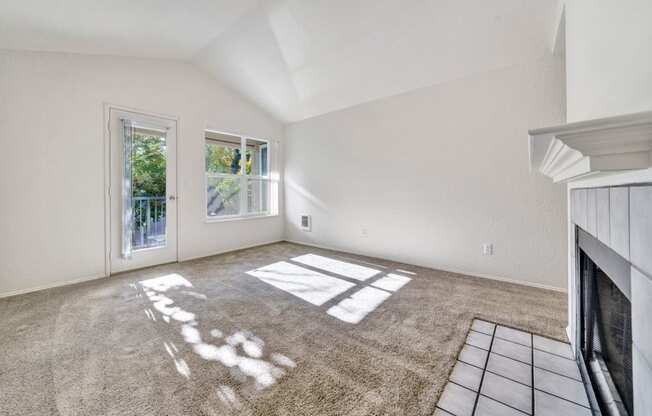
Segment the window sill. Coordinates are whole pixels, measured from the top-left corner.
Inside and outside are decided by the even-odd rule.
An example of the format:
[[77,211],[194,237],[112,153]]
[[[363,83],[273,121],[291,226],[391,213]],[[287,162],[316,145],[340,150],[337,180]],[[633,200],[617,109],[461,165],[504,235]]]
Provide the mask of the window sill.
[[210,217],[206,217],[204,221],[206,223],[213,223],[234,222],[241,221],[262,219],[278,217],[280,214],[265,214],[261,215],[256,215],[236,216],[221,218]]

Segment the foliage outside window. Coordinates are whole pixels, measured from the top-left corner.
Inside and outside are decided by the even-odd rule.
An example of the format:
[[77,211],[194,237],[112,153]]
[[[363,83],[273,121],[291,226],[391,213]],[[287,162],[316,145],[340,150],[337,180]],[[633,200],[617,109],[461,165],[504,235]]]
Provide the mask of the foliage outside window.
[[207,197],[207,217],[212,218],[261,215],[270,215],[270,200],[272,182],[269,173],[269,151],[268,142],[264,140],[242,137],[207,131],[205,144]]
[[160,132],[137,127],[133,132],[133,139],[131,159],[132,167],[132,191],[134,231],[132,238],[133,248],[143,248],[161,245],[165,245],[165,240],[160,238],[160,235],[165,235],[166,201],[166,135]]

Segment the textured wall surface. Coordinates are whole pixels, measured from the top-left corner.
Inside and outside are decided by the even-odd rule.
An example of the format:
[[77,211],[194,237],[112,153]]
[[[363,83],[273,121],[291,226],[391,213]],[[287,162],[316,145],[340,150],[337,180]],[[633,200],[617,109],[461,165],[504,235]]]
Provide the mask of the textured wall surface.
[[[286,131],[286,235],[290,239],[403,261],[419,265],[516,280],[520,282],[559,288],[566,288],[565,188],[529,171],[528,162],[527,129],[563,123],[563,72],[561,62],[549,56],[531,63],[486,73],[362,105],[290,125]],[[301,232],[298,223],[301,213],[313,216],[313,232]],[[482,243],[495,243],[494,256],[482,256]]]
[[0,221],[0,294],[52,285],[71,280],[102,276],[104,272],[104,102],[178,117],[179,258],[183,259],[200,256],[280,239],[283,232],[283,218],[277,217],[263,220],[205,224],[204,153],[203,131],[206,127],[240,132],[262,138],[281,139],[283,132],[280,124],[189,65],[171,61],[43,53],[22,53],[0,52],[0,146],[0,188],[3,194]]
[[631,0],[615,2],[610,0],[566,0],[566,48],[568,121],[571,122],[637,112],[652,110],[652,55],[649,48],[652,43],[652,3],[648,0]]

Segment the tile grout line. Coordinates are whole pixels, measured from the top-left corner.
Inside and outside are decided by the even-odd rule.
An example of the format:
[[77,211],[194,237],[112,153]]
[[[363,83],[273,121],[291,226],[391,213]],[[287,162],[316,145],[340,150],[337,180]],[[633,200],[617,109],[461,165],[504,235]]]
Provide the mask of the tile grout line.
[[[536,333],[530,330],[519,327],[512,326],[509,324],[502,323],[490,320],[479,318],[481,317],[475,317],[474,319],[480,320],[510,329],[511,329],[528,334],[530,334],[534,336],[538,336],[544,338],[564,344],[570,345],[570,342],[566,342],[559,339],[554,338],[550,336],[539,333]],[[499,335],[497,338],[502,339]],[[506,340],[513,343],[513,341]]]
[[[470,388],[452,380],[448,379],[447,384],[452,384],[457,386],[466,390],[468,390],[474,393],[478,393],[476,391],[471,388]],[[443,409],[450,413],[451,413],[451,411],[444,409]]]
[[552,352],[540,349],[541,348],[534,348],[534,350],[552,355],[556,356],[557,357],[565,359],[571,361],[575,361],[569,358],[559,354]]
[[[580,403],[574,401],[570,399],[562,397],[551,392],[541,389],[537,388],[532,385],[528,385],[501,374],[488,370],[485,371],[498,377],[503,378],[525,387],[530,388],[534,390],[542,392],[546,394],[568,402],[576,404],[583,407],[587,407]],[[498,401],[498,400],[492,398],[493,400]],[[572,379],[570,380],[577,381]],[[476,368],[480,368],[473,366]]]
[[519,363],[526,364],[524,365],[532,366],[532,363],[530,362],[526,362],[516,358],[503,354],[492,351],[492,353],[498,356],[505,358],[510,359]]
[[[559,374],[555,372],[544,369],[534,365],[534,350],[543,351],[534,347],[534,334],[531,333],[532,349],[532,364],[531,368],[532,374],[532,414],[535,415],[535,392],[540,391],[549,395],[576,405],[587,408],[584,405],[549,392],[536,388],[535,383],[535,379],[534,374],[535,368],[552,373],[565,378],[578,382],[578,381],[570,377]],[[560,356],[556,354],[550,354],[555,355],[561,358],[566,358]]]
[[[476,319],[491,323],[497,326],[500,326],[529,334],[533,341],[533,337],[536,336],[552,341],[564,344],[570,347],[572,345],[568,342],[563,341],[544,335],[535,333],[525,329],[511,326],[493,321],[486,320],[479,318],[474,318]],[[534,347],[534,343],[530,346],[538,351],[539,351],[557,356],[569,360],[574,361],[574,360],[559,354]],[[509,339],[502,338],[502,337],[497,335],[496,338],[514,344],[527,347],[527,345],[522,344]]]
[[[587,407],[570,399],[568,399],[535,387],[534,376],[535,369],[539,369],[575,382],[580,382],[571,377],[540,367],[534,365],[534,352],[538,351],[552,355],[559,358],[568,360],[568,358],[558,354],[535,348],[534,343],[534,333],[529,331],[524,331],[521,329],[511,328],[526,333],[530,336],[530,349],[531,361],[530,365],[532,382],[529,386],[520,382],[493,372],[487,369],[489,360],[492,353],[495,338],[518,346],[527,347],[526,345],[507,339],[502,338],[496,335],[499,324],[498,323],[476,318],[476,319],[494,324],[488,350],[465,342],[464,345],[485,351],[487,354],[483,367],[457,359],[456,361],[463,363],[477,369],[483,370],[477,392],[472,389],[448,379],[448,383],[453,384],[472,392],[476,394],[474,405],[472,411],[472,416],[476,412],[480,397],[485,397],[519,412],[523,411],[496,399],[481,393],[482,387],[486,373],[490,373],[530,388],[531,394],[531,416],[535,416],[535,407],[536,403],[535,392],[539,391],[550,396],[581,407],[586,408]],[[497,353],[494,354],[512,360],[516,362],[528,365],[527,363],[512,357]],[[468,331],[488,336],[485,332],[475,330],[471,327]],[[437,405],[435,407],[454,416],[455,415]],[[541,337],[564,343],[542,335]]]
[[479,395],[497,403],[501,404],[506,407],[510,408],[524,415],[529,415],[521,409],[515,407],[500,400],[498,400],[490,396],[485,395],[480,393]]
[[546,368],[537,366],[533,366],[534,368],[551,373],[552,374],[562,377],[569,380],[574,381],[578,383],[583,383],[582,381],[577,379],[551,370]]
[[[462,360],[458,358],[456,361],[458,361],[471,366],[478,369],[483,370],[483,368],[476,365]],[[466,345],[471,345],[469,344],[463,344]],[[484,350],[482,351],[487,351],[485,350]]]
[[[560,354],[544,350],[543,349],[534,347],[533,344],[530,346],[519,343],[512,340],[506,339],[499,336],[496,336],[499,340],[507,342],[511,344],[512,344],[524,347],[528,347],[532,348],[537,351],[556,356],[557,357],[562,358],[569,361],[575,361],[573,360]],[[534,334],[531,333],[529,334],[533,337]],[[533,339],[532,340],[533,343]]]
[[[532,366],[536,368],[564,378],[579,383],[583,382],[567,375],[562,374],[544,367],[537,366],[532,362],[526,362],[516,358],[506,355],[492,351],[491,353],[499,356],[505,358],[530,366]],[[546,352],[538,349],[534,350],[539,351]],[[472,365],[474,364],[464,362],[467,364]],[[556,356],[560,358],[565,358],[560,356]],[[480,367],[473,365],[477,368],[481,368]],[[469,344],[465,345],[473,346]],[[519,345],[523,344],[516,344]]]
[[514,379],[510,377],[487,369],[486,372],[499,377],[502,378],[506,379],[520,385],[531,389],[532,385],[529,385],[522,382]]
[[[477,396],[479,393],[468,387],[460,384],[454,381],[449,378],[445,387],[446,387],[450,384],[452,384],[461,388],[469,391],[475,394],[476,394],[476,399],[477,401]],[[456,416],[456,414],[451,411],[439,406],[438,402],[435,407],[440,409],[454,416]],[[473,416],[472,413],[471,416]]]
[[[504,341],[521,346],[526,347],[530,347],[531,349],[531,345],[526,345],[516,341],[503,338],[499,336],[497,336],[495,337],[503,341]],[[519,330],[520,332],[524,332],[525,331]],[[528,335],[532,335],[530,332]]]
[[[565,401],[584,407],[587,407],[582,404],[567,398],[565,398],[551,392],[541,389],[536,388],[532,385],[528,385],[509,377],[502,374],[496,373],[490,370],[486,370],[486,372],[494,375],[498,377],[503,378],[525,387],[528,388],[545,393],[546,394]],[[475,368],[480,369],[479,367],[460,361],[471,366]],[[499,402],[501,401],[493,398],[491,399]],[[577,381],[573,379],[569,380]],[[541,368],[536,367],[537,369]]]
[[562,355],[552,352],[548,351],[538,348],[534,348],[536,351],[550,355],[569,361],[574,361],[574,360]]
[[575,405],[591,410],[590,408],[585,405],[578,403],[574,401],[557,395],[544,390],[538,389],[539,388],[534,388],[535,391],[538,391],[544,393],[548,395],[556,398],[563,401],[568,402]]
[[435,406],[435,411],[437,410],[441,410],[441,411],[446,413],[444,414],[448,414],[452,416],[456,416],[452,413],[451,413],[444,409],[438,406]]
[[493,344],[495,337],[497,326],[498,325],[494,324],[491,341],[488,349],[482,374],[479,386],[478,387],[478,391],[476,395],[474,404],[472,412],[472,416],[475,414],[480,396],[485,374],[486,374],[486,370],[490,356]]
[[[485,397],[491,400],[518,411],[524,414],[528,414],[521,409],[515,407],[498,399],[484,394],[474,390],[468,387],[458,383],[452,380],[448,379],[446,384],[452,384],[481,396]],[[533,388],[533,390],[539,391],[551,396],[569,403],[577,405],[590,410],[590,408],[573,401],[548,392],[544,390],[536,389]],[[448,410],[444,408],[439,407],[437,403],[436,407],[449,413],[455,415]],[[505,378],[505,377],[494,373],[487,370],[490,374],[494,374],[500,377]],[[532,386],[527,386],[521,383],[518,383],[526,387],[530,387]]]
[[[502,374],[497,373],[487,369],[483,371],[499,377],[504,378],[518,384],[531,389],[534,391],[539,391],[551,396],[567,402],[581,406],[586,408],[586,406],[573,400],[566,398],[545,390],[536,388],[534,385],[534,377],[533,373],[535,368],[540,370],[549,372],[556,375],[578,383],[581,383],[576,380],[550,371],[539,367],[535,367],[531,365],[527,365],[531,367],[532,379],[532,384],[528,385],[519,381],[509,377]],[[515,408],[514,407],[494,398],[484,395],[483,396],[491,398],[493,400],[506,405],[510,407]],[[463,361],[457,360],[459,361],[473,367],[477,369],[483,369],[472,364],[467,363]],[[505,358],[509,358],[493,352],[490,352],[490,354],[495,354],[501,356]],[[528,364],[521,362],[523,361],[513,360],[523,364]]]
[[[531,358],[530,368],[531,372],[531,385],[527,385],[518,381],[493,372],[485,368],[484,370],[483,377],[484,379],[484,373],[488,372],[512,381],[519,384],[530,388],[531,392],[531,400],[532,404],[531,415],[535,416],[535,391],[541,391],[551,396],[582,407],[586,407],[573,401],[546,391],[537,389],[535,387],[534,374],[535,368],[552,373],[570,380],[578,382],[575,379],[543,368],[540,368],[534,365],[534,350],[545,352],[534,347],[534,333],[527,331],[521,331],[529,334],[531,343],[529,347],[530,348]],[[526,345],[521,344],[496,336],[498,339],[518,345],[524,346]],[[519,360],[496,353],[498,355],[524,364],[528,364]],[[493,337],[490,349],[488,352],[488,359],[493,352]],[[493,400],[512,408],[517,409],[500,401],[492,398]],[[560,358],[566,358],[553,353],[548,354],[554,355]],[[497,329],[498,324],[496,324]]]

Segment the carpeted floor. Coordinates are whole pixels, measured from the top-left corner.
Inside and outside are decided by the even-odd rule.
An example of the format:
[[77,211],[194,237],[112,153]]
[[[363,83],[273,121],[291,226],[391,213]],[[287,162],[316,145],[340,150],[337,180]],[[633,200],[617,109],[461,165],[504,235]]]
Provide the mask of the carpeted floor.
[[[193,261],[130,272],[104,279],[0,300],[0,415],[352,415],[431,415],[474,316],[500,322],[557,338],[563,338],[566,318],[566,298],[564,294],[286,243],[280,243]],[[351,271],[335,267],[328,271],[291,260],[306,253],[359,265],[354,273],[371,269],[381,272],[362,282],[357,278],[340,276]],[[398,290],[390,278],[386,299],[356,324],[347,322],[347,317],[361,317],[356,305],[374,305],[374,283],[391,273],[408,277],[410,281]],[[302,276],[294,266],[338,279],[323,279],[323,284],[302,286],[295,281]],[[284,261],[287,281],[266,279],[265,266]],[[353,286],[322,303],[314,300],[318,291]],[[245,273],[263,267],[263,273]]]

